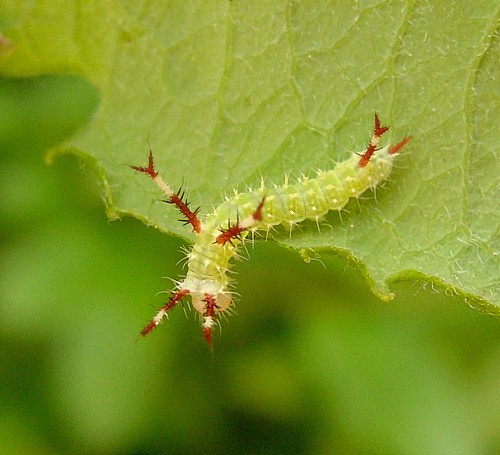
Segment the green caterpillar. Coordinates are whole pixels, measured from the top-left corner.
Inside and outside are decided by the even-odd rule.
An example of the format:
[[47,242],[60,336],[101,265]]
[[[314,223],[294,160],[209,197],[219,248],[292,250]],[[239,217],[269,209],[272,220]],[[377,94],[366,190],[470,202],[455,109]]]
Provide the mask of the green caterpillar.
[[228,274],[231,259],[237,255],[238,246],[242,243],[250,232],[263,229],[268,231],[272,226],[283,224],[290,227],[306,219],[320,221],[329,210],[342,210],[350,197],[358,197],[365,191],[378,185],[389,177],[397,152],[410,140],[409,136],[392,147],[377,148],[381,137],[389,129],[380,125],[379,117],[375,114],[373,135],[365,151],[337,164],[333,170],[318,171],[316,179],[303,178],[294,184],[286,182],[283,186],[269,189],[263,188],[245,193],[235,193],[234,197],[225,201],[211,214],[200,220],[198,214],[199,209],[191,210],[181,190],[174,192],[155,171],[151,150],[147,167],[131,166],[134,170],[148,175],[167,197],[166,202],[176,205],[185,218],[185,223],[191,225],[197,236],[196,241],[188,255],[188,272],[184,279],[176,283],[176,288],[167,302],[141,332],[143,336],[155,328],[173,307],[190,294],[192,306],[201,316],[201,322],[204,338],[211,346],[213,329],[217,322],[218,316],[229,309],[232,303]]

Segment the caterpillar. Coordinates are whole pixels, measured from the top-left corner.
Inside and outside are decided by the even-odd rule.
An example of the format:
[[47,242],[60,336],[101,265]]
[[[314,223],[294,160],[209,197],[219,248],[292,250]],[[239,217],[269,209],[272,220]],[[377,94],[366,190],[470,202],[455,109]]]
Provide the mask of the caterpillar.
[[262,184],[259,189],[245,193],[238,193],[220,204],[212,213],[201,219],[199,208],[192,210],[183,190],[173,191],[156,171],[151,150],[147,166],[130,166],[133,170],[148,175],[167,198],[164,202],[174,205],[182,213],[184,223],[191,226],[196,236],[196,241],[187,255],[187,274],[182,280],[176,281],[170,297],[141,332],[142,337],[152,331],[184,297],[190,296],[192,306],[199,314],[204,339],[211,347],[213,329],[219,322],[220,315],[230,310],[233,301],[228,272],[231,267],[231,259],[237,256],[239,247],[250,233],[260,230],[270,230],[273,226],[281,224],[291,228],[306,219],[319,221],[331,210],[341,210],[351,197],[357,197],[365,191],[378,185],[389,177],[397,153],[412,137],[408,136],[395,145],[378,148],[381,137],[390,128],[381,124],[378,116],[375,112],[373,134],[364,152],[354,154],[330,170],[317,172],[316,178],[303,178],[293,184],[285,180],[284,186],[267,189]]

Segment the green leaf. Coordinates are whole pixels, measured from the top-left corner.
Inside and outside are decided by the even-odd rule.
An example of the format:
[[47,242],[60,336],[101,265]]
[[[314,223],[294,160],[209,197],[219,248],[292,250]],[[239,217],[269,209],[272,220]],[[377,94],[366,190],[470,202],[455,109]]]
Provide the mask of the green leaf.
[[161,196],[146,176],[135,174],[127,165],[145,163],[149,139],[162,177],[174,186],[186,184],[192,203],[209,210],[234,189],[258,184],[262,175],[269,185],[281,183],[284,174],[297,175],[331,167],[332,160],[343,160],[353,152],[362,150],[370,136],[373,110],[392,128],[392,142],[411,134],[414,138],[404,151],[390,181],[375,193],[349,204],[341,217],[332,212],[319,233],[315,224],[307,221],[289,240],[287,232],[279,231],[275,240],[301,251],[306,258],[310,249],[322,254],[341,255],[358,264],[380,296],[390,297],[386,285],[404,279],[442,287],[491,312],[500,314],[499,279],[499,133],[499,4],[486,0],[472,2],[389,2],[227,1],[117,2],[113,1],[61,2],[4,0],[0,6],[0,75],[27,76],[48,73],[75,73],[94,84],[100,95],[100,105],[87,126],[51,153],[72,152],[86,158],[97,168],[110,217],[131,214],[160,229],[193,239],[178,222],[175,210],[158,202]]

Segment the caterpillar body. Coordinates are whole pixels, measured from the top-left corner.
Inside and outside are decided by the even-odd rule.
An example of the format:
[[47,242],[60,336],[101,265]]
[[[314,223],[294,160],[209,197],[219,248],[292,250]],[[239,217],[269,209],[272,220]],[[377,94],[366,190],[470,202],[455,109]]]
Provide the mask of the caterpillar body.
[[268,230],[276,225],[283,224],[291,228],[305,219],[320,221],[329,210],[341,210],[351,197],[357,197],[365,191],[378,185],[389,177],[397,153],[410,139],[410,135],[394,146],[377,147],[381,137],[389,128],[381,125],[378,117],[375,113],[373,136],[363,153],[353,155],[330,170],[317,172],[316,178],[304,178],[294,183],[285,182],[284,186],[267,189],[262,185],[259,189],[245,193],[238,193],[221,204],[214,212],[203,219],[199,217],[199,209],[191,210],[182,190],[174,192],[155,170],[151,150],[147,167],[131,166],[134,170],[148,175],[168,198],[165,202],[175,205],[185,218],[185,224],[190,224],[196,234],[196,241],[187,257],[187,273],[184,279],[176,282],[171,296],[141,332],[144,336],[155,328],[184,297],[191,296],[191,304],[200,315],[203,334],[208,344],[212,344],[212,333],[221,313],[228,311],[232,304],[232,294],[229,288],[228,272],[231,267],[231,259],[238,255],[238,248],[249,234],[258,230]]

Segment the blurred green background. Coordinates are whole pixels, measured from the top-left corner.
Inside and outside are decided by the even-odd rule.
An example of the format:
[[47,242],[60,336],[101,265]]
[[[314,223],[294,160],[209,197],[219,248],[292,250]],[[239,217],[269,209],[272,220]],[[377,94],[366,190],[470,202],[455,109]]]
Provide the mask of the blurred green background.
[[416,283],[400,283],[395,301],[383,304],[371,295],[358,272],[340,260],[324,257],[307,265],[299,255],[262,241],[249,251],[250,260],[238,263],[238,314],[224,323],[213,354],[205,346],[196,317],[179,309],[152,335],[138,341],[137,334],[165,298],[154,294],[171,286],[166,277],[179,277],[182,241],[162,234],[131,218],[108,222],[93,171],[71,156],[57,158],[52,167],[44,164],[44,152],[83,126],[99,101],[94,91],[83,80],[68,76],[18,80],[0,80],[1,209],[0,320],[0,454],[233,454],[500,454],[500,342],[498,320],[469,308],[462,300]]

